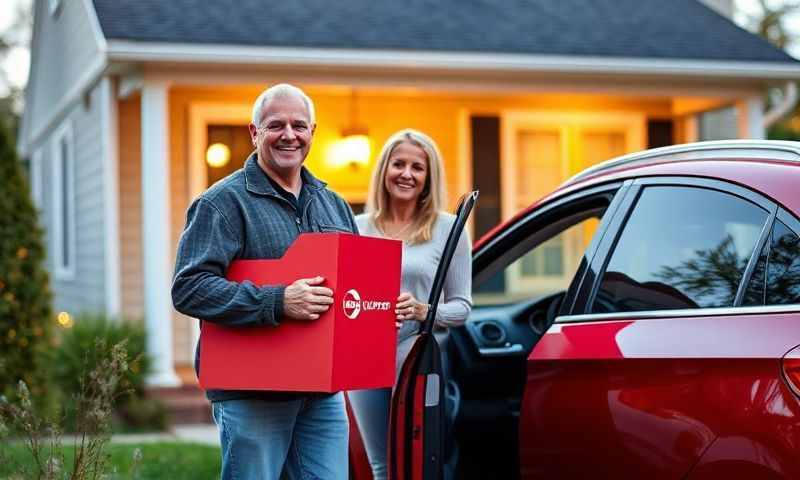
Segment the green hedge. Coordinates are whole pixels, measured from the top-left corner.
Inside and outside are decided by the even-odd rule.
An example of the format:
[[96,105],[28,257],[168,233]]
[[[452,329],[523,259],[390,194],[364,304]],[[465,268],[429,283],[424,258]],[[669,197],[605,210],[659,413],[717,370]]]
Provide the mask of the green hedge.
[[51,298],[48,275],[44,267],[45,252],[42,231],[38,224],[38,214],[32,202],[28,183],[16,154],[11,137],[4,124],[0,121],[0,353],[0,393],[13,398],[18,380],[24,380],[40,408],[50,398],[43,355],[50,347],[52,323]]

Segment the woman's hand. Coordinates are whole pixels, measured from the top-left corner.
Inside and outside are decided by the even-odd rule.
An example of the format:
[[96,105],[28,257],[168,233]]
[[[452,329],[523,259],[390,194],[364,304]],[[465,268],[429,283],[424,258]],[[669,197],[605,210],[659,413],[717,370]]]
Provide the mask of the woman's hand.
[[401,321],[412,320],[421,322],[425,320],[427,316],[429,308],[428,304],[420,302],[407,292],[402,292],[398,298],[395,311],[398,329]]

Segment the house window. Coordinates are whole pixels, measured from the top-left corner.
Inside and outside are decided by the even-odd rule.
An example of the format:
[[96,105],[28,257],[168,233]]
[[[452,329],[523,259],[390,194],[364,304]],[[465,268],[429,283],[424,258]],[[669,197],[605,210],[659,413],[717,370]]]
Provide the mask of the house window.
[[55,272],[56,278],[65,279],[72,279],[75,274],[76,243],[75,212],[75,186],[73,137],[71,128],[68,124],[56,133],[52,148],[53,170],[53,202],[54,248]]
[[711,140],[722,140],[739,138],[738,129],[738,113],[735,107],[726,107],[705,112],[699,115],[699,125],[698,140],[704,141]]

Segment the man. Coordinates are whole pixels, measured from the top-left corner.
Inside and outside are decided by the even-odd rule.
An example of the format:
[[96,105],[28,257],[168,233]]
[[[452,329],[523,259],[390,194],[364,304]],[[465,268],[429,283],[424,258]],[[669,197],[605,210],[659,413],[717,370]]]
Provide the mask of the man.
[[[284,83],[265,90],[255,102],[249,130],[256,151],[246,160],[244,167],[209,188],[188,209],[186,226],[179,243],[172,292],[175,308],[186,315],[228,326],[265,326],[280,328],[281,321],[309,322],[317,320],[333,303],[333,294],[322,277],[299,279],[288,286],[272,285],[258,287],[249,283],[239,284],[225,280],[226,269],[234,259],[279,259],[301,232],[338,230],[356,232],[357,228],[348,205],[303,167],[316,128],[313,102],[298,88]],[[283,469],[290,478],[346,479],[348,472],[348,425],[342,393],[332,394],[210,390],[206,393],[212,404],[212,412],[219,429],[222,448],[222,479],[278,479]],[[200,369],[198,352],[195,365]]]

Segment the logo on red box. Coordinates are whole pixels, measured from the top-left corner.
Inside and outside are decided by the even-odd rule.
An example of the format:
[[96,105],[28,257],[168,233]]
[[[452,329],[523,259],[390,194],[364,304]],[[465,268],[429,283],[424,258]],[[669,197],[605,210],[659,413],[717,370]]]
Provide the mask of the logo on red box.
[[347,318],[354,319],[360,314],[361,310],[361,303],[360,294],[354,289],[349,289],[345,294],[343,300],[343,307],[344,313]]
[[343,298],[343,310],[344,314],[347,318],[354,319],[358,317],[362,310],[367,311],[388,311],[391,307],[391,302],[385,301],[361,300],[361,297],[358,291],[354,289],[350,289],[345,294]]

